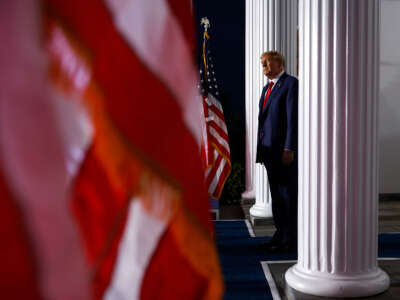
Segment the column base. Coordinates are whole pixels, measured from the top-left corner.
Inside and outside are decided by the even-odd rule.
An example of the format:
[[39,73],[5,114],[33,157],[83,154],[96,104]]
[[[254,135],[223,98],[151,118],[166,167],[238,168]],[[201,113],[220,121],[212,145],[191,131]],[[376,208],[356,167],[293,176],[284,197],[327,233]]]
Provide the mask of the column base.
[[249,213],[250,211],[250,216],[260,218],[272,218],[272,208],[266,205],[259,205],[256,203],[250,208]]
[[344,275],[316,272],[305,272],[295,265],[288,270],[285,274],[285,278],[288,285],[294,289],[302,293],[312,295],[326,297],[338,297],[342,298],[353,297],[365,297],[375,295],[383,292],[389,288],[390,282],[389,276],[379,268],[374,269],[368,273],[348,275]]
[[251,199],[255,199],[255,192],[252,190],[248,191],[246,191],[242,193],[242,198],[247,200]]

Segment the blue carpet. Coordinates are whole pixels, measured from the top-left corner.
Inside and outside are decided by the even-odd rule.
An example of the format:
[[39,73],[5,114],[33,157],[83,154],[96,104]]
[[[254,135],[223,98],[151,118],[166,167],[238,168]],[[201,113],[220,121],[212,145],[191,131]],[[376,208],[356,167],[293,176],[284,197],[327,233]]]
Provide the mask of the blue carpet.
[[[224,297],[227,300],[244,299],[248,300],[253,299],[273,299],[267,282],[261,266],[260,261],[281,260],[294,260],[298,257],[293,254],[268,254],[259,250],[256,245],[271,238],[269,237],[250,237],[245,221],[214,221],[217,239],[217,245],[224,278],[226,291]],[[400,234],[379,234],[379,257],[400,257]]]

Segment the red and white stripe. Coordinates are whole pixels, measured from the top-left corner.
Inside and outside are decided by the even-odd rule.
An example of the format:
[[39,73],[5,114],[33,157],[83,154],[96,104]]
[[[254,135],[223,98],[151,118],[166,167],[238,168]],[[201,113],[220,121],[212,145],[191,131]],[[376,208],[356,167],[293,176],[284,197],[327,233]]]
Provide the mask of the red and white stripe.
[[[71,185],[84,160],[93,138],[93,129],[80,102],[70,100],[47,81],[46,54],[40,43],[39,5],[31,0],[23,0],[21,5],[7,0],[16,16],[5,10],[0,10],[2,16],[0,32],[5,33],[7,47],[0,51],[0,59],[3,63],[0,78],[1,93],[0,102],[0,160],[8,181],[15,192],[30,231],[32,243],[40,270],[38,281],[43,299],[90,299],[92,274],[84,255],[84,246],[73,217],[70,212]],[[179,111],[171,104],[171,118],[180,119],[182,111],[185,136],[180,132],[171,137],[178,138],[184,136],[183,143],[189,150],[182,154],[173,148],[180,158],[174,162],[177,166],[183,156],[194,158],[182,164],[187,171],[178,172],[166,163],[162,165],[183,183],[185,199],[203,200],[208,205],[203,191],[196,182],[201,182],[202,171],[199,163],[197,169],[189,167],[196,157],[194,140],[199,144],[201,132],[200,118],[201,102],[196,100],[196,72],[190,55],[191,51],[177,18],[171,10],[167,0],[107,0],[108,7],[112,13],[116,27],[132,48],[132,55],[138,56],[143,64],[154,74],[155,80],[160,81],[168,88],[165,99],[172,93],[179,106]],[[144,208],[137,195],[130,202],[127,219],[110,282],[104,294],[104,299],[137,299],[146,297],[142,287],[149,265],[161,241],[166,245],[163,250],[172,248],[174,241],[166,232],[171,216],[160,214],[162,200],[169,197],[162,185],[154,190],[158,205],[151,210]],[[60,32],[55,30],[54,43],[47,51],[64,59],[61,68],[71,76],[77,91],[83,90],[93,74],[74,56]],[[199,216],[200,224],[208,230],[208,212],[205,206],[187,201],[188,210],[194,211],[193,216]],[[70,6],[60,1],[47,1],[56,7],[73,8],[77,1]],[[215,170],[215,174],[224,174],[226,162]],[[161,157],[164,152],[161,146],[157,153],[151,153],[153,157]],[[214,128],[214,136],[224,135]],[[138,103],[149,99],[132,99]],[[64,13],[67,21],[70,11]],[[69,28],[81,29],[75,24]],[[180,260],[167,257],[169,261]],[[83,41],[86,35],[80,32]],[[176,269],[184,268],[181,263]],[[15,53],[10,58],[7,53]],[[225,145],[221,142],[221,150]]]
[[186,40],[177,19],[174,15],[169,6],[167,0],[106,0],[107,5],[114,16],[115,25],[135,51],[136,54],[163,83],[171,90],[183,111],[184,119],[188,128],[191,132],[199,144],[201,139],[200,125],[201,121],[200,119],[201,103],[195,100],[198,93],[196,87],[197,77],[197,73],[192,62],[192,58],[191,49]]
[[206,119],[207,143],[203,143],[209,147],[205,152],[207,153],[211,153],[212,158],[209,162],[205,175],[208,192],[211,197],[215,199],[219,199],[224,185],[231,171],[230,150],[229,146],[228,133],[221,104],[212,94],[208,94],[207,98],[204,98],[206,110]]
[[[192,63],[191,50],[185,38],[176,18],[172,12],[166,0],[107,0],[105,1],[113,15],[115,26],[124,37],[144,64],[169,88],[181,108],[186,126],[200,147],[201,135],[200,128],[201,102],[197,101],[196,78],[196,71]],[[142,208],[139,201],[131,201],[128,218],[118,255],[116,266],[111,283],[106,292],[105,300],[139,299],[142,281],[147,267],[161,237],[165,231],[169,221],[168,219],[157,219]]]
[[[18,206],[24,219],[18,221],[25,225],[29,234],[29,242],[34,252],[35,262],[40,270],[37,275],[37,281],[42,299],[66,300],[71,299],[90,299],[90,273],[85,262],[83,250],[73,217],[69,212],[69,204],[71,185],[71,180],[76,174],[90,142],[92,131],[85,113],[79,103],[72,101],[49,87],[46,75],[47,70],[46,57],[41,44],[40,25],[40,11],[37,1],[30,0],[0,2],[0,34],[3,43],[0,52],[0,138],[0,164]],[[14,249],[10,249],[9,255],[19,255]],[[6,239],[4,246],[9,247]],[[16,276],[11,273],[9,277]]]

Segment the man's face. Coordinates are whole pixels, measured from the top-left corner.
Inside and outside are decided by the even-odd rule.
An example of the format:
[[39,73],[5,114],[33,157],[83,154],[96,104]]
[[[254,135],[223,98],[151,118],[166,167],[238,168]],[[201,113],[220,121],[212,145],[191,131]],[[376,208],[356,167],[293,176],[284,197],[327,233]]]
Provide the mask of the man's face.
[[267,56],[265,56],[261,58],[261,62],[263,70],[264,75],[271,79],[275,78],[283,69],[281,64],[279,62],[272,60]]

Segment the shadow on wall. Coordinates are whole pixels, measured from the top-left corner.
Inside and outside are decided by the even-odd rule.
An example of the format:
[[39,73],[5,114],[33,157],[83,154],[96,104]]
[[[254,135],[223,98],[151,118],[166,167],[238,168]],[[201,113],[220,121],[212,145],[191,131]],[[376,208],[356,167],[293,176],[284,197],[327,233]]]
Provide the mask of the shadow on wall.
[[400,63],[395,64],[383,64],[381,67],[381,79],[382,84],[380,94],[379,149],[379,193],[400,193],[400,160],[399,156],[400,150],[400,72]]

